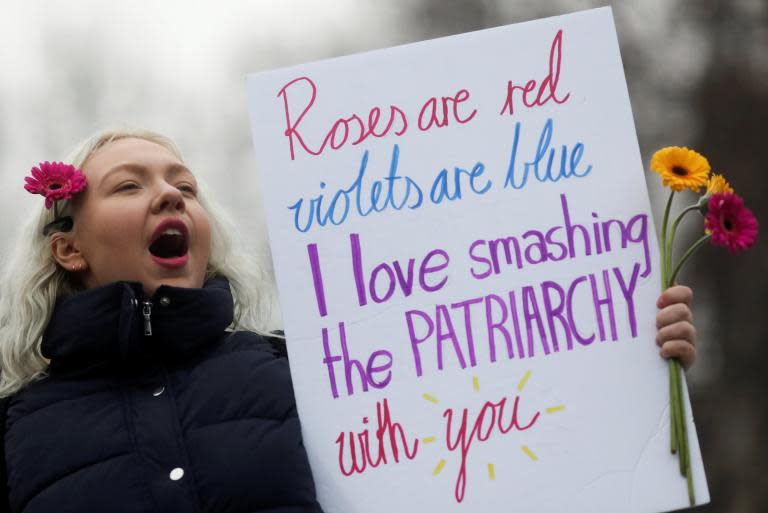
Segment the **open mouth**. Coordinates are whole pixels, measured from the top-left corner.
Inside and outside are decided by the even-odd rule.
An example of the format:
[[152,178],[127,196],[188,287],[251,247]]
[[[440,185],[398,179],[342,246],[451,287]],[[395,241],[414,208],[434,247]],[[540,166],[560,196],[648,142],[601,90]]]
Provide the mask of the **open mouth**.
[[148,249],[153,258],[159,263],[163,265],[170,265],[174,267],[182,265],[186,262],[188,250],[188,235],[186,227],[183,222],[173,220],[163,223],[157,228]]
[[149,248],[150,253],[157,257],[167,259],[180,257],[186,254],[188,250],[187,240],[183,233],[179,230],[174,228],[169,228],[152,243]]

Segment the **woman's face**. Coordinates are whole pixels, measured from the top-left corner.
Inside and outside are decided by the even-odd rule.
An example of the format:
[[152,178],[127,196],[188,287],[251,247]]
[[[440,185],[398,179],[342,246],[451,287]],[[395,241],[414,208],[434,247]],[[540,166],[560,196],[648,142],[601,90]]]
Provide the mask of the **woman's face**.
[[207,214],[197,199],[197,183],[193,175],[174,154],[162,146],[144,139],[128,138],[111,142],[100,148],[89,157],[82,168],[87,180],[87,188],[75,198],[73,243],[88,266],[82,275],[87,289],[121,280],[142,282],[146,296],[152,295],[161,284],[190,288],[202,286],[210,253],[210,227]]

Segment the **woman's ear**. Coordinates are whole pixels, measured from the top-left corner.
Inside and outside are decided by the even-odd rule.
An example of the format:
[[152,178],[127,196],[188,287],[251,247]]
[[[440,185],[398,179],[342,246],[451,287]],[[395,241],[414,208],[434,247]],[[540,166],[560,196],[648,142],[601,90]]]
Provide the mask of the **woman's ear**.
[[69,272],[80,272],[85,271],[88,267],[88,263],[83,254],[81,253],[75,240],[71,233],[62,233],[60,232],[53,235],[50,243],[52,255],[59,265]]

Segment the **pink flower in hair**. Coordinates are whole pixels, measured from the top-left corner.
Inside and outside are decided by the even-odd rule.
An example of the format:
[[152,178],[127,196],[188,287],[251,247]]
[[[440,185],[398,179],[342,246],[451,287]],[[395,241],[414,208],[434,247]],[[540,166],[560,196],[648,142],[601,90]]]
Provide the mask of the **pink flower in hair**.
[[28,192],[45,196],[45,207],[49,209],[60,199],[68,199],[85,188],[86,180],[82,172],[73,166],[58,162],[50,162],[46,161],[31,169],[32,176],[25,177],[25,188]]
[[707,233],[711,233],[711,244],[726,247],[732,255],[750,248],[756,242],[758,231],[758,223],[752,212],[743,204],[743,200],[736,194],[718,193],[712,195],[707,204],[707,213],[705,217],[705,229]]

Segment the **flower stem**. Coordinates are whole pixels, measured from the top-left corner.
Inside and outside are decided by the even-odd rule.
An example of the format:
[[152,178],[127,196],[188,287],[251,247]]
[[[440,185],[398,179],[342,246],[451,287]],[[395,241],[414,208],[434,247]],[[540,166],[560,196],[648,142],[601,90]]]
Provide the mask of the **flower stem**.
[[680,438],[680,449],[679,458],[681,475],[686,478],[690,505],[695,505],[695,497],[692,479],[690,457],[690,449],[688,441],[685,408],[683,398],[682,383],[682,379],[680,375],[680,364],[675,358],[674,363],[676,379],[677,413]]
[[687,473],[686,477],[688,488],[689,502],[690,506],[694,506],[696,502],[692,478],[692,475],[690,461],[690,456],[687,461],[687,470],[686,468]]
[[670,449],[672,454],[676,453],[678,449],[678,435],[676,397],[675,389],[674,368],[673,358],[668,360],[669,376],[670,419],[670,424],[671,442]]
[[674,189],[670,193],[666,206],[662,222],[660,247],[661,259],[662,289],[667,288],[667,278],[669,270],[667,263],[667,231],[669,216],[674,195]]
[[[678,226],[687,213],[698,209],[698,204],[694,204],[684,209],[678,216],[673,223],[667,243],[666,255],[667,257],[667,269],[668,273],[672,269],[673,249],[674,242]],[[672,286],[675,280],[670,280],[666,286]]]
[[[668,361],[669,371],[670,416],[670,449],[673,454],[677,453],[681,475],[686,478],[689,500],[691,506],[695,505],[695,499],[692,479],[689,446],[688,442],[685,406],[683,399],[682,381],[680,370],[680,361],[671,357]],[[705,235],[694,243],[685,253],[673,271],[673,248],[677,227],[688,212],[697,209],[698,205],[689,206],[680,213],[674,222],[668,238],[668,230],[669,216],[675,191],[671,191],[666,206],[663,219],[660,246],[662,290],[673,285],[678,274],[684,265],[697,250],[709,239],[711,235]]]
[[687,450],[688,448],[687,443],[686,428],[683,403],[679,361],[673,358],[673,367],[675,392],[676,422],[678,434],[679,452],[679,469],[682,476],[685,477],[686,461]]
[[676,359],[671,358],[672,380],[673,393],[672,391],[673,404],[674,429],[676,433],[679,469],[682,475],[684,475],[684,453],[685,447],[683,441],[683,424],[681,423],[680,408],[680,396],[678,392],[679,378],[678,368]]
[[680,260],[669,278],[668,282],[668,286],[671,286],[674,282],[678,274],[688,260],[695,254],[698,249],[702,246],[711,238],[711,234],[706,234],[698,239],[686,252]]

